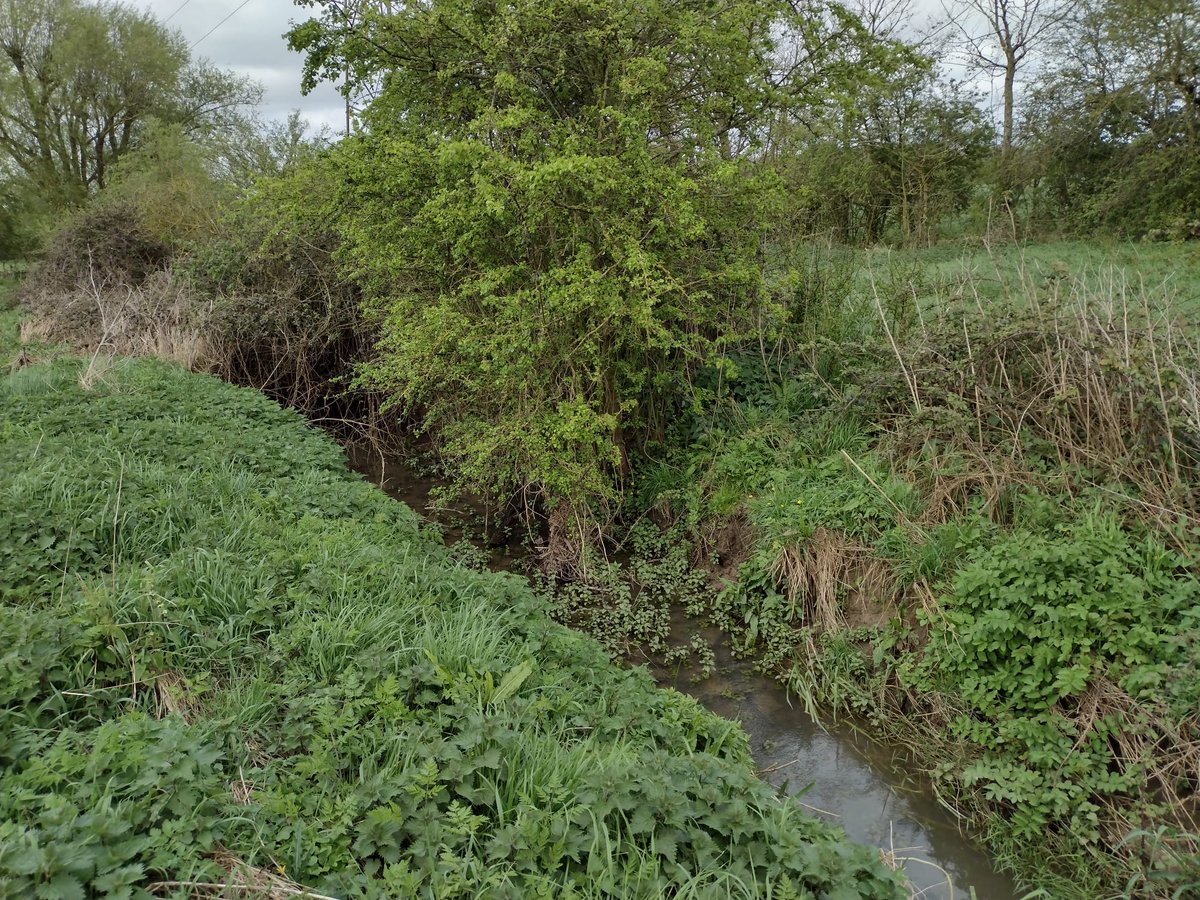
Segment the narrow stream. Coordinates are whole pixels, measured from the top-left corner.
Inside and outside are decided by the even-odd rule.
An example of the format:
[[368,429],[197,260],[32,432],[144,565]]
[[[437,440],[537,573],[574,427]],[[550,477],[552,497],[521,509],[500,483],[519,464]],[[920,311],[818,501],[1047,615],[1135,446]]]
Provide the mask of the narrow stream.
[[[987,855],[960,833],[954,816],[936,801],[927,782],[908,771],[904,750],[874,742],[847,727],[825,726],[811,719],[778,682],[754,672],[751,662],[734,658],[727,640],[718,630],[700,629],[714,650],[717,665],[713,676],[694,684],[688,669],[652,668],[659,683],[691,695],[720,716],[739,721],[750,737],[751,747],[760,776],[779,789],[796,797],[813,815],[843,828],[850,840],[877,847],[904,869],[916,896],[933,900],[1010,900],[1019,896],[1013,881],[995,867]],[[431,493],[439,482],[419,473],[402,458],[383,457],[368,449],[351,446],[347,450],[351,466],[389,494],[444,527],[450,543],[463,537],[460,519],[475,510],[468,506],[450,510],[430,508]],[[490,562],[492,569],[520,569],[522,553],[513,546],[494,548]],[[679,618],[675,626],[681,630],[698,627]]]
[[954,900],[975,896],[981,900],[1006,900],[1020,896],[1012,879],[997,870],[987,855],[962,835],[952,814],[938,803],[927,780],[912,773],[904,749],[875,742],[849,727],[816,723],[777,681],[755,672],[751,662],[734,658],[728,640],[717,629],[707,628],[701,632],[714,649],[717,664],[713,676],[694,684],[687,669],[675,671],[654,670],[659,683],[691,695],[720,716],[740,722],[750,737],[751,748],[760,776],[785,793],[797,796],[800,803],[817,818],[842,827],[852,841],[877,847],[904,869],[918,897]]

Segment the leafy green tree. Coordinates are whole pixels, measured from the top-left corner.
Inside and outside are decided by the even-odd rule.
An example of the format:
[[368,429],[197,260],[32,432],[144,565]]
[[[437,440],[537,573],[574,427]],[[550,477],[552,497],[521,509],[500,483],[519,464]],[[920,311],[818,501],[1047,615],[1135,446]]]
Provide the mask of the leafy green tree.
[[1089,0],[1081,3],[1053,52],[1058,64],[1033,95],[1026,127],[1030,167],[1041,186],[1043,216],[1083,230],[1103,227],[1137,235],[1161,229],[1186,234],[1190,227],[1200,234],[1200,217],[1196,212],[1200,199],[1200,4],[1193,0],[1155,0],[1135,3],[1128,0]]
[[259,179],[284,176],[305,163],[313,160],[333,142],[333,134],[326,125],[314,130],[298,110],[292,110],[285,119],[264,122],[254,118],[248,118],[208,143],[212,146],[220,176],[231,183],[247,189]]
[[36,188],[29,179],[0,160],[0,260],[23,259],[36,247],[44,233],[49,230],[51,213]]
[[679,407],[690,372],[712,351],[770,316],[756,256],[774,182],[756,162],[769,122],[781,106],[815,100],[780,52],[781,36],[793,37],[818,21],[785,3],[736,0],[716,6],[700,0],[524,0],[501,6],[466,0],[435,0],[362,10],[358,26],[346,29],[342,4],[321,3],[322,15],[293,29],[291,45],[308,53],[308,80],[345,77],[382,86],[363,114],[363,130],[334,156],[344,181],[343,254],[371,299],[381,325],[378,355],[365,374],[403,407],[423,413],[455,465],[461,485],[496,495],[518,488],[583,522],[584,497],[613,498],[634,451],[662,432]]
[[81,0],[0,0],[0,152],[55,205],[76,205],[107,184],[112,164],[134,146],[151,119],[178,125],[193,135],[230,122],[245,104],[256,102],[261,92],[253,83],[200,62],[192,62],[183,40],[142,10],[112,2],[86,3]]
[[804,233],[826,235],[840,242],[862,244],[896,236],[904,243],[927,243],[934,239],[939,221],[965,207],[991,145],[992,134],[972,96],[958,84],[938,79],[931,57],[898,47],[890,72],[860,85],[852,104],[832,105],[823,117],[780,137],[779,164],[792,199],[789,210]]

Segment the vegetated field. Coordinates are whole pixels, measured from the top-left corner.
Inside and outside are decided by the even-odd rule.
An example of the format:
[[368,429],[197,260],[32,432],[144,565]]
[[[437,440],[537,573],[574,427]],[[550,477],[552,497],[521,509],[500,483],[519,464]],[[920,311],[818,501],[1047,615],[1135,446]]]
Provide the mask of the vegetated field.
[[[707,384],[711,403],[675,426],[674,453],[640,471],[639,507],[685,526],[731,580],[712,604],[711,616],[817,710],[851,715],[911,747],[946,799],[984,833],[992,849],[1030,884],[1058,897],[1187,896],[1200,889],[1200,826],[1195,813],[1200,770],[1200,353],[1200,297],[1194,248],[1071,245],[1005,249],[996,255],[970,254],[964,278],[961,252],[869,253],[870,269],[862,270],[863,251],[808,248],[807,276],[791,284],[801,316],[768,341],[731,356]],[[1180,287],[1175,296],[1160,285],[1168,277]]]
[[1146,293],[1172,299],[1179,313],[1200,314],[1200,244],[1184,243],[1054,241],[1038,243],[1004,243],[971,249],[953,245],[941,245],[918,250],[868,253],[868,259],[877,266],[879,257],[893,256],[915,268],[935,297],[937,290],[969,285],[984,301],[1027,296],[1031,288],[1057,283],[1098,293],[1124,289],[1131,299]]
[[411,512],[348,473],[338,447],[259,394],[153,360],[59,358],[9,371],[16,318],[4,316],[0,388],[0,894],[7,896],[191,896],[225,883],[265,894],[301,886],[336,896],[900,897],[902,881],[876,857],[778,799],[753,775],[744,733],[677,693],[656,689],[645,672],[620,670],[591,640],[552,623],[524,579],[469,570]]

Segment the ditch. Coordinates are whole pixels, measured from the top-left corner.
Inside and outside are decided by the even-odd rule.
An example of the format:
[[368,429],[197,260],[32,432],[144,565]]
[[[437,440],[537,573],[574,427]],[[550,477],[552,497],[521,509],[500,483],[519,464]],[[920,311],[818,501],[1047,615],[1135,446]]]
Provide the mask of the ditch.
[[[716,714],[739,722],[747,733],[759,774],[783,794],[793,795],[812,815],[843,828],[851,841],[878,847],[889,861],[904,869],[917,897],[930,900],[955,900],[972,897],[1003,900],[1020,896],[1014,882],[961,831],[953,813],[939,803],[929,782],[914,771],[904,748],[874,741],[849,725],[815,721],[776,681],[754,671],[753,662],[735,658],[728,642],[718,629],[703,627],[677,613],[672,620],[672,644],[689,644],[698,632],[713,650],[716,666],[710,674],[688,666],[649,665],[659,683],[692,696]],[[468,539],[487,550],[490,569],[524,572],[528,558],[518,540],[488,547],[482,537],[466,530],[463,523],[483,510],[464,503],[447,508],[433,502],[439,482],[402,457],[383,454],[362,444],[346,447],[351,468],[443,529],[448,543]]]

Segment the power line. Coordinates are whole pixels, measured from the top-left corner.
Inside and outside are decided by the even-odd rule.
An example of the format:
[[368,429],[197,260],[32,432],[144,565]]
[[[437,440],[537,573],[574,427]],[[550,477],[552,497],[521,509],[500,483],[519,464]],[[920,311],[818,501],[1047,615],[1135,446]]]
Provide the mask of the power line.
[[250,2],[250,0],[243,0],[243,2],[231,12],[222,19],[200,38],[194,42],[188,47],[189,51],[193,49],[205,40]]
[[184,2],[169,16],[161,23],[164,25],[168,23],[180,12],[190,4],[191,0],[184,0]]

